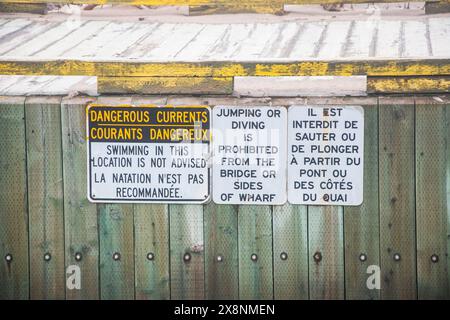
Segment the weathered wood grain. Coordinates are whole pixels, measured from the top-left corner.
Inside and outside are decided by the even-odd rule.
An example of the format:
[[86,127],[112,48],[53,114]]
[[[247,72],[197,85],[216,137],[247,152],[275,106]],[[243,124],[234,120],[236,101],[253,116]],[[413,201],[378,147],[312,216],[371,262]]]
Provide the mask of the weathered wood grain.
[[379,103],[379,190],[380,212],[380,256],[381,278],[381,299],[413,299],[417,298],[415,235],[416,231],[415,224],[415,185],[414,106],[414,100],[410,98],[380,98]]
[[204,206],[205,259],[205,295],[207,299],[238,299],[239,295],[238,262],[238,207],[230,205],[219,205],[212,202]]
[[65,299],[64,236],[64,210],[63,198],[61,120],[61,97],[29,97],[26,101],[25,109],[26,119],[28,196],[30,251],[30,299]]
[[[99,242],[97,214],[97,209],[95,204],[89,202],[87,198],[87,173],[86,114],[85,109],[87,104],[93,101],[92,98],[79,97],[63,99],[61,107],[62,140],[63,152],[63,179],[64,189],[65,235],[65,255],[66,267],[72,265],[79,266],[81,273],[81,289],[66,290],[66,299],[96,299],[100,298],[99,285]],[[77,254],[81,259],[76,259]]]
[[29,299],[29,285],[28,226],[26,160],[26,144],[24,102],[24,97],[0,97],[0,134],[2,138],[0,142],[0,191],[0,256],[1,260],[0,267],[0,299]]
[[307,216],[307,207],[300,205],[292,205],[287,203],[283,206],[273,206],[273,265],[274,299],[308,299],[309,295],[308,270],[308,234],[307,229],[308,225]]
[[447,252],[447,225],[448,213],[446,184],[448,179],[447,164],[449,160],[447,156],[449,137],[447,131],[449,125],[448,121],[449,105],[444,103],[440,103],[431,98],[416,98],[415,135],[416,178],[415,182],[416,190],[416,223],[417,245],[417,269],[418,299],[448,299],[450,294],[447,270],[448,265],[445,256]]
[[273,267],[272,256],[273,252],[272,243],[272,211],[270,206],[246,205],[240,205],[238,211],[238,236],[239,258],[239,299],[255,300],[260,299],[273,299]]
[[203,205],[169,205],[170,219],[170,243],[171,287],[171,299],[179,300],[180,299],[204,299],[205,294],[204,287],[204,247],[203,224]]
[[312,300],[335,299],[345,299],[344,286],[344,258],[343,207],[337,206],[308,206],[308,232],[309,254],[309,296]]

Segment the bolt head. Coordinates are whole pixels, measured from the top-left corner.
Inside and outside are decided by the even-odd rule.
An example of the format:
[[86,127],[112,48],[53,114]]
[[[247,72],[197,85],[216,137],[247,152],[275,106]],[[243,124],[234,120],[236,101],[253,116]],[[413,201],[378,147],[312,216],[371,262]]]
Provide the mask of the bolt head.
[[121,257],[120,253],[116,252],[113,254],[113,259],[114,261],[118,261],[122,258]]
[[81,261],[82,259],[82,254],[80,252],[76,252],[78,253],[75,253],[75,260],[77,261]]
[[150,261],[154,260],[154,253],[150,252],[147,254],[147,259]]
[[280,259],[283,260],[287,260],[288,256],[286,252],[282,252],[280,255]]
[[317,252],[313,255],[313,259],[316,261],[314,262],[320,262],[322,260],[322,256],[321,252]]
[[185,262],[189,262],[191,259],[191,254],[189,253],[185,253],[183,257],[183,259]]
[[9,253],[5,255],[5,259],[7,262],[11,262],[13,259],[12,254],[9,254]]
[[218,262],[222,262],[223,260],[223,256],[222,255],[218,255],[216,258],[217,263]]
[[434,263],[437,263],[439,260],[439,256],[437,254],[433,254],[431,257],[431,261]]
[[256,262],[258,259],[258,258],[257,254],[253,253],[251,256],[251,260]]
[[401,255],[399,253],[395,253],[393,257],[394,261],[400,261],[401,259]]
[[359,260],[362,262],[365,262],[367,259],[367,255],[365,253],[361,253],[359,256]]
[[45,252],[43,259],[44,257],[44,261],[48,261],[47,262],[51,260],[51,254],[47,252],[46,254]]

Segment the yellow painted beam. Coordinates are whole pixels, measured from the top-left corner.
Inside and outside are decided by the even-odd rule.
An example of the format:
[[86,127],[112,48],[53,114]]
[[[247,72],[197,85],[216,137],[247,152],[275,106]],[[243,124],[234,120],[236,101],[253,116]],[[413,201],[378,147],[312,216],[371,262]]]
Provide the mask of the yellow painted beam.
[[367,80],[367,87],[368,93],[450,93],[450,77],[431,76],[429,77],[369,77]]
[[219,78],[217,77],[98,77],[98,93],[108,93],[123,94],[128,93],[151,94],[231,94],[233,90],[233,77],[227,77]]
[[163,63],[95,62],[71,60],[63,61],[0,61],[0,74],[5,75],[83,75],[105,77],[128,77],[132,76],[149,77],[222,77],[245,76],[322,76],[326,75],[339,76],[361,75],[374,76],[422,76],[450,75],[450,59],[426,59],[424,60],[391,60],[337,61],[306,61],[279,63],[262,63],[250,62],[246,63],[230,62],[176,63],[171,62]]

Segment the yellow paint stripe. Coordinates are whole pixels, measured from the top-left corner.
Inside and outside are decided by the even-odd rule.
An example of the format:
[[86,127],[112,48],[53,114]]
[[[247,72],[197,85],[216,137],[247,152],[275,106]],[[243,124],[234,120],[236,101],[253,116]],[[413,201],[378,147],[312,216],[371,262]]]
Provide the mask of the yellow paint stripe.
[[450,93],[450,77],[438,77],[393,77],[389,78],[385,77],[369,77],[367,80],[368,93]]
[[400,60],[339,62],[339,61],[324,62],[320,61],[314,62],[309,61],[292,63],[235,63],[231,62],[197,63],[139,63],[117,62],[88,62],[71,60],[67,61],[30,61],[22,62],[0,61],[0,74],[7,75],[81,75],[105,77],[220,77],[247,76],[321,76],[325,75],[344,76],[356,75],[379,76],[385,76],[450,75],[450,59],[431,59],[429,60]]

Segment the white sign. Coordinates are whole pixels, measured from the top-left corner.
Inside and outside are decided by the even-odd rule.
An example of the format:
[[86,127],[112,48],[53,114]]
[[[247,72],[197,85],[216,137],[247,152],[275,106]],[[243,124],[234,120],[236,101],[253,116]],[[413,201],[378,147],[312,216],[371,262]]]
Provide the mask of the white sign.
[[294,106],[289,108],[288,117],[288,199],[290,203],[297,204],[328,205],[360,205],[363,200],[363,159],[364,137],[364,109],[359,106]]
[[90,105],[87,109],[88,163],[88,198],[91,202],[180,203],[202,203],[208,200],[210,187],[210,175],[208,162],[210,138],[210,108],[203,106],[165,107],[147,106],[134,107],[128,106],[108,106]]
[[283,204],[286,200],[286,169],[287,109],[280,107],[251,107],[217,106],[213,110],[213,201],[220,204]]

